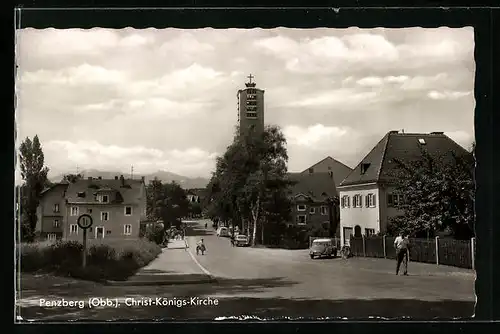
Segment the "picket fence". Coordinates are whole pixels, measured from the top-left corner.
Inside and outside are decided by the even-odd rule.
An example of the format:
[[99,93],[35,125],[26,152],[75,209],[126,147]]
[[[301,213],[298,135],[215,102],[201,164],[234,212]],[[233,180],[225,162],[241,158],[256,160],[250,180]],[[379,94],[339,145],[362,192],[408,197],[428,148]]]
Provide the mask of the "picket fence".
[[[470,269],[475,269],[476,245],[476,239],[472,238],[467,240],[441,239],[438,237],[431,239],[422,239],[410,238],[410,260],[416,262],[431,263],[439,265],[446,265]],[[352,255],[357,256],[395,259],[396,253],[394,246],[395,237],[379,236],[366,237],[350,237],[350,244]],[[340,249],[340,238],[335,238],[338,249]],[[318,239],[318,237],[310,237],[310,245],[314,239]]]

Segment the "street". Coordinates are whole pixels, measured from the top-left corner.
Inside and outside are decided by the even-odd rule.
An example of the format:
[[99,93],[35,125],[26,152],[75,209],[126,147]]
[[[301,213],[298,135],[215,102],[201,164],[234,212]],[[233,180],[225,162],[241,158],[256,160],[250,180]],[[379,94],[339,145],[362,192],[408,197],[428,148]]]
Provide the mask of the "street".
[[[199,265],[217,279],[216,283],[169,286],[105,286],[94,283],[73,283],[72,288],[52,287],[41,288],[43,280],[23,283],[21,296],[26,302],[22,305],[21,316],[25,319],[64,320],[72,319],[87,320],[176,319],[210,319],[246,315],[269,319],[282,317],[303,318],[332,317],[366,318],[370,316],[389,318],[404,317],[423,319],[438,317],[471,317],[474,312],[474,276],[471,271],[448,267],[417,263],[409,263],[409,276],[395,276],[395,264],[392,260],[363,258],[310,260],[307,250],[289,250],[242,247],[232,247],[229,238],[217,237],[209,221],[205,231],[203,220],[188,222],[187,236],[188,250]],[[90,297],[113,298],[174,298],[208,297],[218,300],[218,305],[159,306],[127,306],[122,303],[119,307],[77,308],[60,309],[39,307],[37,299],[61,298],[86,299]],[[196,255],[195,245],[202,237],[208,249],[205,255]]]

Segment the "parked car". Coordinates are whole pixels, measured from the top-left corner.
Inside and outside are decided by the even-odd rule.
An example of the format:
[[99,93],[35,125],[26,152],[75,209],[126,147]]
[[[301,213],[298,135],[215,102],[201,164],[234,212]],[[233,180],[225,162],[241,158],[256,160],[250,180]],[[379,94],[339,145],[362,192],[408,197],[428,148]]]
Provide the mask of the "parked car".
[[216,233],[218,237],[227,237],[229,236],[229,232],[228,228],[224,227],[220,227],[217,231],[217,233]]
[[323,238],[325,239],[319,239],[313,240],[309,253],[310,254],[310,258],[313,259],[316,257],[320,258],[323,257],[336,257],[337,255],[337,248],[336,246],[331,239]]
[[241,246],[246,247],[244,246],[249,246],[249,240],[247,236],[245,235],[240,234],[235,237],[235,245],[237,246]]

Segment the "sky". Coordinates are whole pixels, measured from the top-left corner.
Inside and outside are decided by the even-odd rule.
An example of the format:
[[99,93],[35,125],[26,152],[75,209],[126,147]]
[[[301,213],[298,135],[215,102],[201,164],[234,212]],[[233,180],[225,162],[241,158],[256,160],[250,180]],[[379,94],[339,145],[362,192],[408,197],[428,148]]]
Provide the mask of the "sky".
[[51,175],[88,169],[128,172],[133,165],[135,175],[164,170],[190,177],[209,177],[215,166],[214,161],[232,141],[237,119],[237,93],[252,74],[258,87],[265,90],[265,123],[280,126],[287,140],[290,171],[302,171],[329,155],[353,168],[388,131],[423,132],[442,131],[467,149],[474,139],[474,28],[466,28],[346,29],[161,29],[64,29],[23,29],[17,31],[16,54],[18,68],[16,84],[17,96],[16,124],[19,142],[28,137],[39,136]]

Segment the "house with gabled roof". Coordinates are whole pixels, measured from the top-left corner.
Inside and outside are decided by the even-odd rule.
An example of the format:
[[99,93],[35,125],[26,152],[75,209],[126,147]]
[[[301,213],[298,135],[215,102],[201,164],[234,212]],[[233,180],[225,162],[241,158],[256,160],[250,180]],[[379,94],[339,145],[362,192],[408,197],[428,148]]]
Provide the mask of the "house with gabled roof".
[[144,179],[127,179],[117,176],[113,179],[91,178],[75,180],[73,183],[57,184],[43,193],[38,208],[39,234],[41,239],[82,239],[81,230],[77,224],[78,217],[83,214],[90,214],[93,219],[93,225],[88,231],[87,235],[89,239],[117,238],[139,238],[140,230],[140,223],[146,219],[146,189]]
[[342,244],[348,244],[351,236],[368,236],[385,232],[390,218],[402,214],[395,207],[400,198],[393,193],[395,189],[395,171],[398,167],[395,159],[404,160],[408,162],[422,160],[422,148],[432,156],[447,157],[451,159],[453,154],[457,156],[464,156],[470,153],[442,132],[433,132],[429,134],[417,133],[404,133],[397,131],[389,131],[359,163],[355,168],[341,183],[339,187],[340,195],[340,232]]
[[322,228],[326,233],[329,229],[331,219],[334,226],[338,227],[339,215],[338,205],[332,200],[337,197],[337,191],[334,180],[331,173],[325,173],[317,172],[312,174],[296,173],[288,173],[287,177],[292,183],[289,189],[288,194],[292,202],[292,219],[291,223],[298,226]]
[[325,173],[330,173],[333,177],[336,186],[338,187],[343,180],[352,172],[352,168],[351,168],[339,161],[335,159],[328,155],[327,157],[316,163],[303,171],[302,174]]

